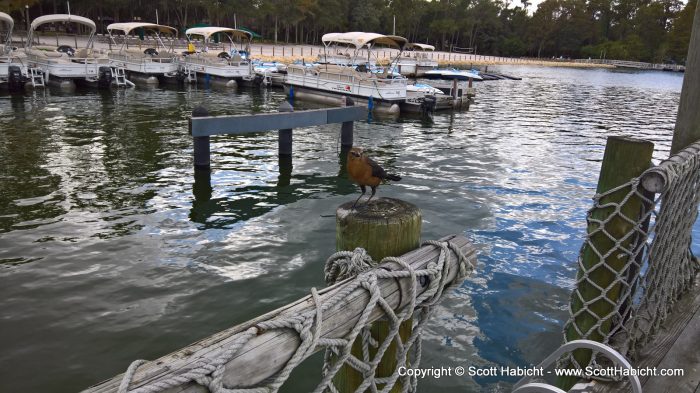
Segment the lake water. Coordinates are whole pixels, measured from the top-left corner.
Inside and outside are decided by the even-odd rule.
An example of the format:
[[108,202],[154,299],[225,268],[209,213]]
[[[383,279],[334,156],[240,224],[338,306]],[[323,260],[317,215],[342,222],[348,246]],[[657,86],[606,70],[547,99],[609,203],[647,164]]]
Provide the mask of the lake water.
[[[0,97],[0,391],[14,392],[73,392],[124,371],[132,359],[152,359],[307,295],[311,286],[323,287],[323,262],[334,250],[334,210],[341,203],[356,198],[358,190],[339,168],[339,124],[294,131],[293,173],[280,175],[275,133],[213,138],[211,186],[193,177],[188,117],[195,106],[205,103],[211,114],[238,114],[274,111],[284,98],[281,91],[209,90],[189,87],[65,93],[52,90]],[[421,118],[377,119],[355,124],[355,142],[404,180],[379,188],[379,195],[397,197],[419,205],[424,214],[423,240],[460,232],[474,240],[480,250],[478,271],[441,302],[424,334],[423,367],[527,365],[538,362],[560,345],[575,271],[575,261],[585,230],[585,211],[590,207],[607,136],[620,135],[649,139],[656,144],[655,159],[668,156],[683,75],[672,73],[502,66],[501,71],[524,77],[522,81],[496,81],[477,84],[477,99],[469,111],[436,114],[432,122]],[[421,380],[420,391],[464,392],[504,392],[517,379],[453,377]],[[317,358],[297,371],[285,391],[309,391],[321,371]]]

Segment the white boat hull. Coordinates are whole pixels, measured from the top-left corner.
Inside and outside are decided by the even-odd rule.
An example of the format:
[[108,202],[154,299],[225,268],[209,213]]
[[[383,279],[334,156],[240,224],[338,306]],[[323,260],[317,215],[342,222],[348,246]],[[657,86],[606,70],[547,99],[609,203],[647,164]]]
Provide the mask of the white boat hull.
[[319,103],[332,106],[339,106],[343,105],[343,97],[351,97],[355,105],[361,105],[369,108],[372,105],[372,112],[395,115],[400,113],[401,109],[401,101],[390,101],[374,100],[372,97],[371,104],[369,98],[360,97],[345,95],[339,95],[335,93],[297,86],[285,85],[284,87],[286,95],[290,96],[290,98]]
[[308,67],[296,66],[289,66],[285,84],[291,86],[305,88],[335,94],[340,96],[345,95],[367,99],[371,96],[375,101],[400,102],[406,98],[406,79],[381,79],[374,77],[361,78],[351,74],[335,74],[322,71],[324,66],[322,65],[317,69]]
[[159,59],[161,58],[154,59],[140,58],[135,56],[131,56],[119,54],[109,54],[109,60],[111,67],[120,67],[131,73],[137,73],[155,76],[174,76],[178,73],[179,65],[174,58]]
[[108,67],[109,65],[106,59],[76,59],[75,62],[70,63],[58,62],[51,60],[40,59],[34,56],[28,56],[27,61],[28,67],[41,69],[50,81],[51,77],[66,79],[79,79],[96,80],[99,75],[99,71],[100,67]]
[[251,76],[251,66],[248,64],[232,65],[222,62],[222,64],[214,64],[196,59],[186,59],[180,62],[182,69],[192,71],[197,73],[206,74],[220,78],[235,79],[247,77]]

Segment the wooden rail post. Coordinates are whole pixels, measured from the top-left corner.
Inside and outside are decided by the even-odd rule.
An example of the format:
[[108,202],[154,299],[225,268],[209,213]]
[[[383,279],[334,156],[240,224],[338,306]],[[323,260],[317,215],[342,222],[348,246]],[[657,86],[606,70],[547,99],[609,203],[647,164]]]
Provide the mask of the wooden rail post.
[[[292,155],[292,129],[280,129],[278,136],[278,153],[280,156],[285,155]],[[293,108],[288,101],[284,101],[278,108],[278,112],[293,112]]]
[[671,149],[671,156],[694,142],[700,139],[700,112],[698,109],[700,106],[700,5],[695,10],[695,14],[687,58],[686,67],[679,106]]
[[[341,123],[341,147],[352,147],[353,143],[354,121],[350,121]],[[343,96],[343,106],[354,106],[354,102],[352,98],[347,96]]]
[[[394,198],[379,198],[367,205],[358,204],[356,208],[352,209],[353,201],[342,204],[336,211],[336,247],[338,251],[345,250],[351,251],[358,247],[366,249],[370,256],[377,262],[388,256],[398,256],[419,247],[422,220],[420,211],[415,205]],[[364,379],[361,374],[351,367],[347,365],[340,369],[334,381],[341,393],[354,392]],[[396,353],[396,343],[392,342],[384,354],[376,372],[376,377],[387,377],[391,376],[397,364]],[[384,319],[373,323],[371,329],[372,336],[381,343],[390,332],[390,323]],[[402,341],[407,340],[412,329],[412,320],[401,323],[399,330]],[[362,359],[362,349],[361,340],[357,340],[353,345],[352,354]],[[402,391],[398,382],[390,392],[393,393]],[[370,357],[374,356],[376,351],[370,347]]]
[[[604,262],[605,266],[594,267],[600,263],[599,255],[606,256],[616,246],[616,242],[600,231],[589,238],[590,245],[586,242],[582,254],[582,265],[588,272],[589,281],[583,281],[577,289],[583,300],[576,296],[571,297],[571,311],[575,314],[584,307],[583,301],[588,302],[601,295],[600,287],[606,292],[605,296],[609,301],[601,298],[587,307],[589,311],[579,314],[565,332],[567,341],[583,338],[600,342],[610,331],[612,323],[612,316],[603,321],[599,332],[592,329],[599,319],[610,316],[621,293],[622,283],[613,283],[618,273],[622,272],[628,261],[629,256],[620,251],[607,256]],[[601,194],[628,182],[633,178],[639,176],[650,167],[654,144],[648,141],[619,137],[608,137],[596,193]],[[605,225],[605,231],[617,240],[621,239],[633,229],[634,225],[620,216],[614,216]],[[638,196],[633,196],[621,208],[621,213],[632,220],[638,219],[642,211],[643,202]],[[626,187],[601,199],[600,204],[620,204],[629,192],[631,187]],[[592,351],[587,349],[573,351],[574,358],[579,365],[586,367],[591,359]],[[595,209],[591,214],[592,219],[604,221],[616,213],[613,207]],[[578,377],[563,377],[558,380],[558,386],[567,391],[576,383]],[[629,236],[621,245],[624,249],[630,249],[635,236]],[[588,234],[600,228],[595,223],[589,223]],[[584,273],[583,269],[578,270],[577,279],[581,278]],[[583,333],[583,337],[577,332],[575,325]]]
[[[194,166],[196,170],[210,170],[210,136],[199,136],[197,137],[193,137],[193,144]],[[205,107],[199,106],[192,111],[192,118],[201,117],[206,117],[209,115],[208,111]],[[192,121],[190,119],[189,127],[191,135],[192,132]]]

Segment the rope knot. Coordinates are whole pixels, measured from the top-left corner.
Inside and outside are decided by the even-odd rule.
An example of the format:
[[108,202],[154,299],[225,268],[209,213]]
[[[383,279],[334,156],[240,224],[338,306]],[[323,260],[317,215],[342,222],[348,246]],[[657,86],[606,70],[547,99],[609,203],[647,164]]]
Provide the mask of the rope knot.
[[327,259],[324,270],[326,284],[330,285],[348,278],[354,277],[363,272],[368,270],[377,265],[369,255],[365,249],[357,247],[354,251],[344,251],[336,252]]

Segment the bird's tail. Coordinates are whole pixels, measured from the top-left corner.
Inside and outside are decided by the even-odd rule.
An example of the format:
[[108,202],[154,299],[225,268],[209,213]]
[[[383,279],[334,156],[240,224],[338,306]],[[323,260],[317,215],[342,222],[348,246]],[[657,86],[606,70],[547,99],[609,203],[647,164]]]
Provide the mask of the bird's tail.
[[396,181],[400,181],[401,179],[401,177],[395,174],[387,174],[386,178],[387,180]]

